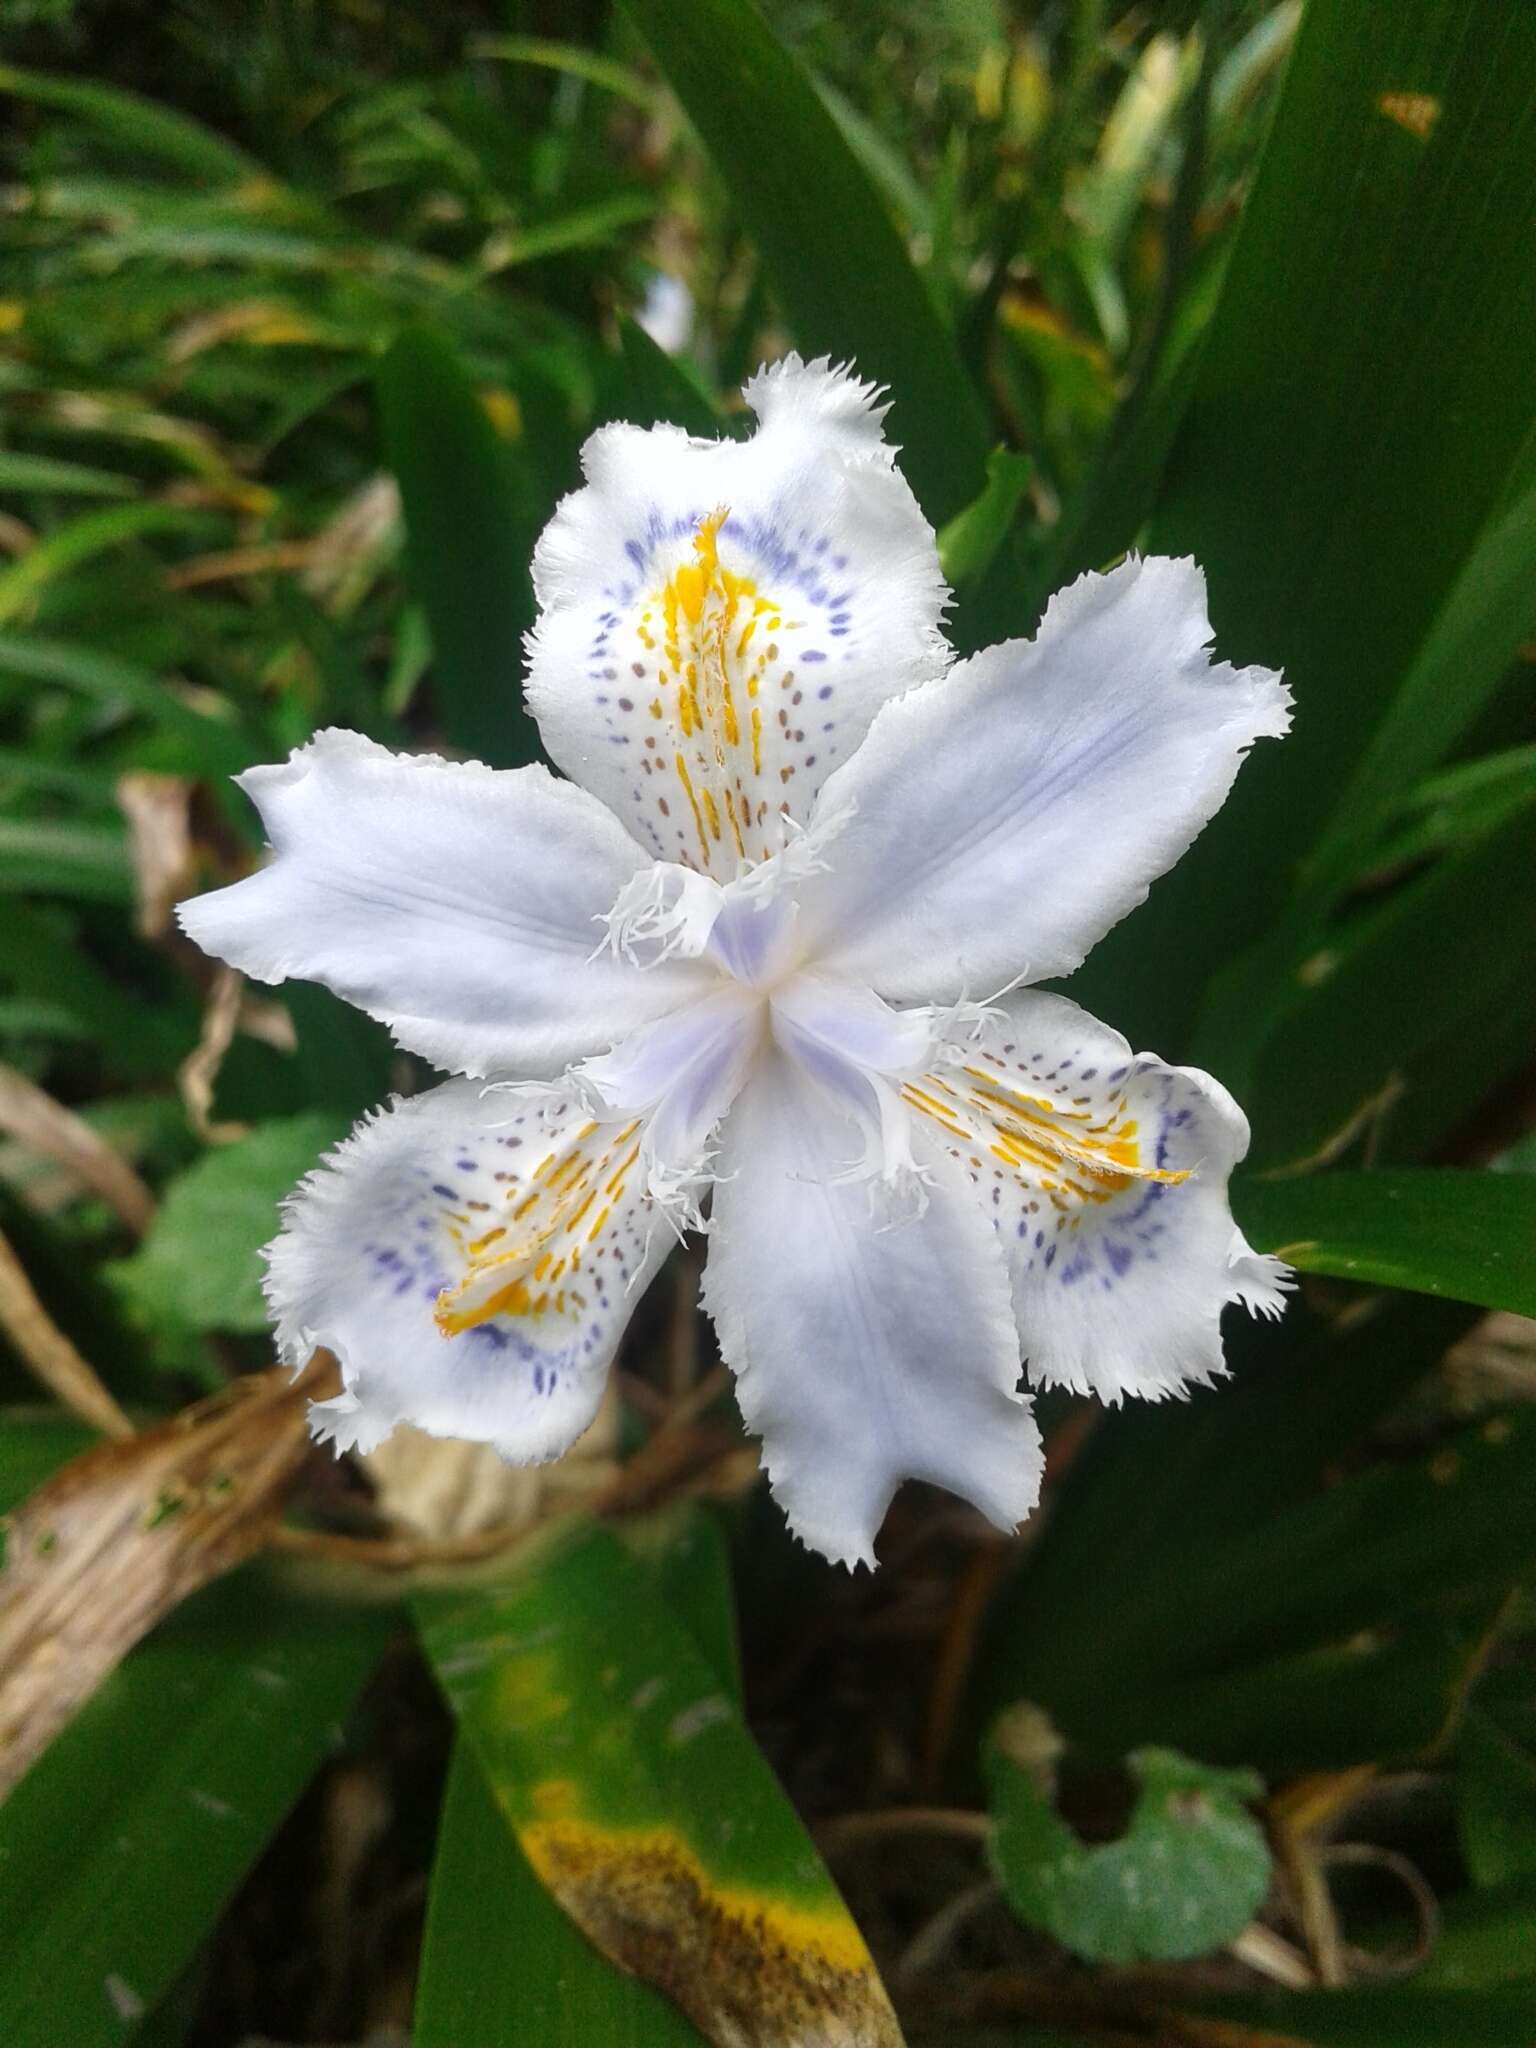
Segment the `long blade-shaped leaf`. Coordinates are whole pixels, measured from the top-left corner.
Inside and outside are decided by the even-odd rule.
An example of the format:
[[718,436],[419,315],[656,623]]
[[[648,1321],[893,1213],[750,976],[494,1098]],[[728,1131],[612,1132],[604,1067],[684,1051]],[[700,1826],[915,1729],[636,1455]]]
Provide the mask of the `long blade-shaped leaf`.
[[[589,1941],[536,1876],[490,1786],[472,1745],[461,1732],[455,1747],[440,1819],[413,2021],[414,2048],[495,2048],[512,2037],[527,2048],[697,2048],[702,2038],[677,2007],[641,1979],[617,1968]],[[627,1530],[633,1556],[694,1637],[721,1682],[737,1693],[730,1569],[717,1525],[700,1511],[681,1509]]]
[[526,761],[537,751],[536,735],[521,709],[522,637],[534,618],[529,566],[534,532],[530,494],[511,447],[495,430],[451,344],[438,333],[422,326],[403,332],[384,357],[377,375],[385,442],[403,498],[411,570],[430,622],[437,707],[442,726],[456,744],[497,765]]
[[1528,1021],[1536,1011],[1536,979],[1530,966],[1536,933],[1536,804],[1529,804],[1469,849],[1446,860],[1401,893],[1355,937],[1322,954],[1307,973],[1306,985],[1274,1026],[1249,1075],[1227,1070],[1240,1086],[1254,1129],[1253,1163],[1300,1161],[1343,1143],[1352,1130],[1379,1113],[1390,1118],[1393,1104],[1441,1086],[1433,1056],[1448,1048],[1456,1080],[1484,1090],[1497,1077],[1495,1034],[1480,1027],[1490,1008],[1521,1021],[1528,1048]]
[[1407,1169],[1328,1174],[1276,1181],[1247,1180],[1234,1185],[1234,1210],[1242,1227],[1259,1248],[1274,1251],[1300,1269],[1421,1291],[1536,1316],[1536,1177],[1444,1169]]
[[556,1533],[520,1558],[509,1576],[493,1587],[415,1596],[425,1647],[498,1802],[538,1875],[593,1940],[616,1960],[665,1989],[710,2040],[750,2048],[803,2048],[833,2039],[855,2048],[891,2048],[901,2037],[863,1941],[716,1672],[610,1531],[589,1527]]
[[243,1875],[333,1743],[335,1729],[383,1651],[391,1623],[386,1611],[303,1601],[249,1571],[194,1598],[122,1665],[0,1806],[0,1920],[7,1929],[0,1971],[0,2037],[12,2048],[116,2048],[186,1967]]
[[951,336],[936,312],[869,177],[795,56],[779,41],[752,0],[628,0],[629,8],[717,165],[764,258],[799,342],[809,351],[855,361],[862,375],[890,384],[893,400],[890,428],[911,481],[931,520],[946,520],[974,499],[982,487],[988,440],[982,410]]
[[1117,1018],[1140,1043],[1177,1045],[1213,965],[1261,931],[1338,801],[1521,466],[1536,396],[1536,218],[1529,201],[1536,140],[1536,12],[1497,0],[1400,0],[1391,8],[1309,7],[1150,536],[1157,551],[1197,555],[1209,574],[1216,635],[1229,658],[1285,667],[1297,697],[1296,727],[1284,744],[1254,754],[1225,810],[1140,914],[1095,955],[1083,1000],[1118,992]]

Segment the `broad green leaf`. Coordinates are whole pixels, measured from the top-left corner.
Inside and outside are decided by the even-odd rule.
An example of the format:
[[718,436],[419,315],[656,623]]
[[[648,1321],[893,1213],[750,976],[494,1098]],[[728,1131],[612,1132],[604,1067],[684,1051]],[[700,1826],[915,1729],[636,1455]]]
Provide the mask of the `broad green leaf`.
[[377,384],[386,448],[402,492],[412,575],[432,628],[434,698],[442,725],[455,744],[496,765],[527,761],[538,751],[536,733],[521,708],[522,637],[534,618],[529,566],[536,524],[530,484],[511,445],[495,428],[450,342],[430,328],[417,327],[400,334],[378,366]]
[[1252,1243],[1303,1270],[1439,1295],[1530,1315],[1536,1314],[1536,1181],[1526,1176],[1431,1168],[1320,1174],[1281,1180],[1240,1180],[1232,1187],[1234,1214]]
[[280,1205],[345,1129],[330,1113],[315,1112],[265,1123],[240,1140],[214,1148],[172,1182],[140,1248],[108,1270],[113,1279],[151,1325],[163,1322],[186,1329],[264,1332],[270,1320],[261,1292],[260,1249],[278,1233]]
[[698,2048],[703,2037],[663,1994],[602,1956],[535,1875],[489,1785],[471,1743],[461,1735],[454,1748],[441,1810],[412,2026],[413,2048],[498,2048],[513,2041],[528,2048]]
[[[702,2036],[666,1997],[603,1957],[550,1894],[528,1862],[463,1733],[455,1744],[438,1832],[413,2023],[414,2048],[490,2048],[513,2036],[527,2048],[585,2048],[596,2042],[631,2048],[697,2048]],[[730,1566],[716,1524],[697,1509],[679,1508],[626,1528],[625,1544],[662,1598],[691,1633],[721,1681],[738,1695]]]
[[1359,934],[1348,934],[1304,964],[1289,1002],[1246,1076],[1227,1067],[1226,1078],[1237,1084],[1254,1130],[1252,1165],[1306,1160],[1343,1141],[1366,1120],[1388,1111],[1392,1099],[1439,1086],[1437,1055],[1460,1065],[1476,1090],[1499,1078],[1489,1061],[1493,1037],[1475,1028],[1491,1008],[1524,1023],[1536,1012],[1536,986],[1529,967],[1536,936],[1536,893],[1528,884],[1536,868],[1536,804],[1527,804],[1485,839],[1443,861],[1371,916]]
[[622,1523],[618,1532],[632,1560],[647,1578],[655,1593],[686,1628],[707,1664],[740,1707],[742,1700],[742,1679],[736,1620],[736,1598],[730,1558],[718,1518],[695,1503],[681,1501],[649,1515]]
[[0,491],[112,497],[131,497],[139,487],[133,478],[61,459],[9,449],[0,449]]
[[561,1903],[605,1953],[669,1991],[709,2040],[786,2048],[840,2030],[860,2044],[899,2044],[900,2036],[864,1943],[718,1676],[611,1531],[582,1525],[556,1530],[512,1559],[503,1578],[460,1592],[419,1592],[414,1602],[427,1654],[524,1855]]
[[52,530],[0,571],[0,625],[6,625],[35,600],[47,584],[96,554],[152,532],[184,530],[207,526],[208,514],[197,510],[152,502],[139,502],[85,513]]
[[1023,1707],[1004,1717],[988,1746],[986,1768],[994,1825],[990,1856],[1012,1909],[1026,1923],[1046,1930],[1079,1956],[1102,1961],[1175,1960],[1211,1953],[1233,1939],[1251,1919],[1270,1885],[1270,1858],[1263,1831],[1245,1807],[1262,1795],[1262,1783],[1253,1772],[1213,1769],[1169,1749],[1143,1748],[1126,1759],[1138,1792],[1125,1832],[1116,1840],[1089,1845],[1059,1814],[1049,1793],[1048,1757],[1015,1755],[1020,1739],[1038,1751],[1041,1729],[1054,1744],[1048,1723],[1036,1710]]
[[1307,9],[1149,537],[1157,552],[1195,555],[1208,572],[1216,640],[1227,659],[1284,668],[1297,696],[1294,732],[1254,752],[1224,810],[1141,912],[1094,954],[1081,999],[1105,1007],[1138,1043],[1178,1048],[1214,966],[1264,930],[1339,803],[1525,461],[1536,397],[1536,352],[1529,346],[1536,235],[1528,188],[1536,115],[1536,13],[1495,0],[1402,0],[1389,9],[1320,5]]
[[0,69],[0,91],[77,117],[94,127],[107,142],[151,157],[196,177],[224,183],[265,174],[261,166],[229,141],[162,102],[95,81],[67,79],[3,65]]
[[855,362],[861,375],[889,385],[893,402],[888,426],[910,480],[930,519],[941,523],[970,503],[982,487],[987,440],[983,411],[951,336],[940,320],[873,185],[798,59],[777,37],[753,0],[627,0],[628,8],[721,173],[760,251],[803,350]]
[[940,562],[945,579],[959,594],[981,583],[1008,534],[1032,472],[1031,459],[997,447],[987,459],[987,482],[978,497],[949,521],[939,535]]
[[[1475,1883],[1482,1887],[1499,1886],[1517,1878],[1536,1888],[1536,1757],[1505,1733],[1492,1718],[1474,1709],[1468,1712],[1458,1743],[1456,1780],[1459,1836],[1464,1859]],[[1529,1958],[1530,1973],[1536,1977],[1536,1955]]]
[[7,1931],[0,1967],[0,2038],[13,2048],[111,2048],[134,2037],[138,2022],[193,1958],[242,1877],[335,1741],[337,1727],[384,1650],[392,1626],[389,1610],[303,1598],[250,1569],[195,1596],[129,1656],[57,1738],[0,1807],[0,1915]]

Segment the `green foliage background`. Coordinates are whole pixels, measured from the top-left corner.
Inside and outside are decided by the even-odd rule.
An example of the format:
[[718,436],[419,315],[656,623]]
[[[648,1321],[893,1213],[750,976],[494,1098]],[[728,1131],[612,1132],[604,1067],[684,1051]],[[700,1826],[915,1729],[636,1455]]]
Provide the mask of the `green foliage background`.
[[[698,2040],[710,2010],[623,1976],[557,1910],[517,1846],[542,1754],[503,1702],[536,1681],[505,1620],[558,1630],[581,1737],[565,1760],[600,1813],[678,1829],[710,1879],[843,1914],[802,1822],[896,1802],[978,1822],[998,1885],[937,1947],[936,1921],[979,1875],[951,1843],[895,1903],[866,1863],[836,1864],[913,2040],[1009,2044],[1283,2039],[1368,2048],[1526,2039],[1536,2032],[1536,1344],[1536,1157],[1527,1136],[1536,1002],[1536,731],[1529,686],[1536,535],[1536,15],[1505,0],[914,3],[646,0],[590,7],[25,0],[7,13],[0,342],[0,1106],[54,1098],[135,1169],[159,1204],[143,1242],[5,1106],[0,1219],[45,1307],[135,1416],[161,1415],[266,1359],[254,1276],[278,1196],[331,1137],[408,1075],[380,1031],[313,987],[267,996],[206,1061],[220,995],[155,903],[238,872],[260,849],[228,776],[332,722],[515,765],[537,751],[517,696],[532,541],[605,418],[734,432],[739,379],[785,346],[850,358],[893,390],[892,435],[945,548],[962,648],[1030,630],[1052,588],[1134,545],[1199,556],[1224,654],[1285,668],[1298,700],[1294,737],[1254,759],[1221,817],[1072,985],[1132,1039],[1220,1074],[1255,1126],[1238,1218],[1309,1277],[1283,1325],[1231,1327],[1232,1385],[1191,1402],[1099,1418],[1049,1399],[1050,1507],[1005,1551],[945,1534],[919,1583],[938,1614],[909,1716],[880,1704],[879,1607],[805,1562],[757,1500],[555,1544],[477,1593],[306,1587],[268,1561],[194,1598],[129,1657],[0,1807],[0,2035],[10,2048],[225,2042],[254,2027],[361,2031],[398,1973],[352,1943],[349,1988],[225,1996],[218,1957],[326,1789],[380,1754],[380,1725],[450,1726],[419,1673],[425,1653],[463,1730],[445,1785],[389,1837],[415,1880],[414,2036],[423,2047]],[[0,1340],[0,1507],[10,1508],[83,1443]],[[599,1710],[616,1629],[626,1667],[719,1701],[719,1728],[680,1777],[661,1722]],[[847,1644],[856,1733],[828,1734],[845,1704],[761,1677]],[[687,340],[668,354],[637,323],[660,276],[687,287]],[[641,1321],[627,1359],[639,1384],[662,1376],[660,1332]],[[911,1754],[885,1781],[847,1760],[878,1737]],[[1127,1825],[1101,1812],[1127,1757],[1141,1791]]]

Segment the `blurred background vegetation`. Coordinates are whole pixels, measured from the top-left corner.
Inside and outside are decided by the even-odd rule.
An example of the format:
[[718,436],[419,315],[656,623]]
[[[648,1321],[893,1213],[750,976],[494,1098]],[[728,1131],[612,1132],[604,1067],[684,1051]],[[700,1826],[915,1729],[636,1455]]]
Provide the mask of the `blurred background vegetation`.
[[[634,1],[626,8],[389,0],[9,0],[0,64],[0,1508],[15,1510],[1,1586],[0,2035],[10,2048],[318,2043],[889,2043],[903,2038],[827,1873],[835,1874],[911,2041],[1040,2048],[1067,2041],[1511,2046],[1536,2034],[1536,1182],[1531,1124],[1536,736],[1529,685],[1536,530],[1536,18],[1505,0],[1142,0]],[[1047,1508],[1009,1545],[942,1496],[908,1487],[887,1523],[880,1576],[852,1581],[794,1548],[761,1491],[682,1256],[633,1324],[611,1413],[548,1480],[409,1444],[360,1471],[304,1456],[297,1401],[271,1376],[256,1257],[283,1193],[364,1108],[422,1077],[378,1029],[316,988],[245,989],[178,939],[169,906],[254,861],[260,840],[228,777],[332,723],[515,765],[537,747],[517,700],[531,548],[595,424],[618,417],[734,432],[741,377],[790,346],[852,358],[893,387],[892,432],[943,545],[962,648],[1030,629],[1051,589],[1137,542],[1203,560],[1224,652],[1289,670],[1298,727],[1072,989],[1139,1042],[1213,1067],[1253,1115],[1255,1171],[1234,1193],[1245,1228],[1309,1274],[1284,1326],[1232,1330],[1235,1384],[1184,1406],[1104,1417],[1051,1397]],[[676,1997],[620,1974],[553,1904],[526,1857],[552,1742],[596,1815],[689,1844],[689,1877],[661,1896],[615,1869],[559,1894],[597,1943]],[[525,1648],[557,1619],[566,1632],[554,1720]],[[711,1885],[766,1912],[734,1946],[710,1933]],[[715,1717],[684,1771],[666,1733],[688,1696]],[[666,1679],[662,1719],[626,1709]]]

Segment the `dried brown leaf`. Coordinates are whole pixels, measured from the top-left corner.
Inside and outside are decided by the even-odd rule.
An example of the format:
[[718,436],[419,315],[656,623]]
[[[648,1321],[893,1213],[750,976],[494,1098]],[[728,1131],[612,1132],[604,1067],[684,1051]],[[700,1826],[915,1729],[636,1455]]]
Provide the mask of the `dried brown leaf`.
[[12,1784],[129,1650],[181,1599],[250,1555],[267,1540],[306,1449],[306,1403],[335,1372],[330,1358],[321,1353],[298,1383],[279,1369],[241,1379],[230,1389],[131,1439],[98,1445],[60,1469],[7,1520],[6,1566],[0,1573],[0,1794]]
[[65,1333],[58,1328],[36,1293],[8,1239],[0,1231],[0,1325],[32,1372],[63,1404],[93,1426],[114,1437],[131,1437],[133,1426],[106,1387]]
[[198,867],[189,817],[194,784],[185,777],[134,770],[119,777],[114,794],[129,827],[129,850],[135,885],[137,928],[144,938],[157,939],[170,929],[174,904],[196,887]]
[[146,1229],[154,1213],[155,1201],[147,1185],[121,1155],[85,1122],[16,1069],[0,1064],[0,1128],[29,1150],[63,1166],[73,1182],[101,1196],[137,1236]]

